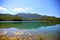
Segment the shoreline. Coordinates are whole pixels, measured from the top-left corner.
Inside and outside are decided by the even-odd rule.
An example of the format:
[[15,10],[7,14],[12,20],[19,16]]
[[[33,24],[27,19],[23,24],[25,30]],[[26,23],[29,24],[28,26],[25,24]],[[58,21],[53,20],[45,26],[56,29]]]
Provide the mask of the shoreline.
[[1,22],[49,22],[47,21],[0,21]]
[[[51,22],[49,21],[0,21],[1,22]],[[57,22],[56,20],[55,22]]]

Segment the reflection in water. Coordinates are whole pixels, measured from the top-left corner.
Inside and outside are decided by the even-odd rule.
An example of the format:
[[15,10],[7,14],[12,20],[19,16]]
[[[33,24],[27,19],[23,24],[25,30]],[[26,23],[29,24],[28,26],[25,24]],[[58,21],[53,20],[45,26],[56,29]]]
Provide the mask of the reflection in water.
[[60,29],[59,30],[60,24],[57,25],[51,26],[50,26],[37,28],[35,29],[23,29],[11,28],[4,28],[0,29],[0,32],[3,34],[7,34],[5,33],[9,34],[7,33],[12,34],[28,34],[26,33],[38,34],[43,33],[41,34],[46,34],[50,33],[48,34],[53,33],[51,34],[55,33],[54,34],[58,33]]
[[44,27],[48,26],[52,26],[58,24],[58,23],[46,22],[0,22],[0,28],[11,28],[12,27],[22,29],[29,29],[42,27],[44,26]]
[[[23,38],[31,38],[33,40],[39,40],[37,39],[43,40],[40,38],[43,38],[45,40],[56,40],[54,39],[58,40],[56,39],[58,38],[60,34],[60,30],[59,27],[60,29],[60,24],[53,23],[43,22],[21,22],[23,23],[17,22],[19,23],[16,22],[12,23],[14,22],[10,23],[11,22],[7,23],[0,23],[0,35],[7,35],[9,37],[17,37],[21,39],[21,36],[23,40]],[[27,40],[28,39],[26,39],[26,40]]]

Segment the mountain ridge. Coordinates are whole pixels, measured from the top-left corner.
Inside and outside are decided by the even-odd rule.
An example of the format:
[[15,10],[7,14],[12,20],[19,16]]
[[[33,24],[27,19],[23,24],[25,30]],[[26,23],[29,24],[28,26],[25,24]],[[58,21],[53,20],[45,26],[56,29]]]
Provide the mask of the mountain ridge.
[[36,14],[26,13],[19,13],[15,15],[5,14],[0,14],[0,21],[50,21],[52,22],[55,21],[53,22],[58,21],[60,22],[60,18],[58,18],[54,16],[49,16]]

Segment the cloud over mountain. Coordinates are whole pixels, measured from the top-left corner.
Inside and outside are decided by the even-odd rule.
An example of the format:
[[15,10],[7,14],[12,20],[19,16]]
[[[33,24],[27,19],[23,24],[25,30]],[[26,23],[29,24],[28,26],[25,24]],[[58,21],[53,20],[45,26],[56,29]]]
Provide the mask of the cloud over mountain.
[[15,8],[12,10],[19,12],[27,12],[32,10],[32,8]]

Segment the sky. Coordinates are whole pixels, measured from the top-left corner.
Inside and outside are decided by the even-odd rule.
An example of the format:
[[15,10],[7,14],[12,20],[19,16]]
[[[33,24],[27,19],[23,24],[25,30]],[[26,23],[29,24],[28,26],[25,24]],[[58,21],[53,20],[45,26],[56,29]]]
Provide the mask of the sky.
[[60,17],[59,15],[60,13],[60,0],[0,0],[0,13],[2,13],[7,14],[5,13],[10,14],[25,13],[33,13],[31,14],[36,13],[42,15],[46,15],[51,16]]

